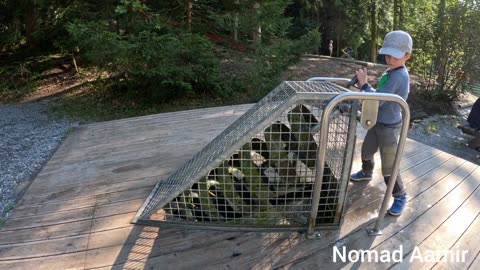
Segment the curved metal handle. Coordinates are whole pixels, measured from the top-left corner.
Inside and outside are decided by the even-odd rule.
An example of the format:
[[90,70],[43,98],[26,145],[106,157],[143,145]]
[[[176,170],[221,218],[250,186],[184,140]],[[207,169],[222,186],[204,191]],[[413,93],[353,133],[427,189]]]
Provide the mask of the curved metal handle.
[[351,79],[336,77],[312,77],[306,80],[309,81],[343,81],[350,82]]
[[398,171],[406,140],[410,118],[410,112],[409,107],[405,100],[396,94],[377,93],[357,92],[346,92],[338,95],[329,102],[324,111],[322,118],[322,127],[320,133],[320,138],[318,150],[316,174],[315,179],[313,199],[307,235],[313,235],[317,216],[321,189],[323,178],[324,164],[326,152],[328,125],[329,127],[329,116],[337,105],[342,102],[348,100],[363,100],[389,101],[398,103],[402,107],[403,113],[403,118],[402,131],[400,136],[391,177],[394,180],[389,182],[387,187],[382,205],[374,228],[368,231],[369,235],[377,235],[381,233],[379,229],[387,209],[389,196],[392,191],[398,175]]

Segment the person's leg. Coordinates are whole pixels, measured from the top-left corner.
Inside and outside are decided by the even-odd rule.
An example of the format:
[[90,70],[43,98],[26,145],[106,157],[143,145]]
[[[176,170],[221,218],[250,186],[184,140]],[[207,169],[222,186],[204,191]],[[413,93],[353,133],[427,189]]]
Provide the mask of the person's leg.
[[[382,173],[384,177],[385,183],[388,185],[389,180],[392,173],[396,154],[398,146],[398,141],[401,125],[401,124],[393,127],[381,126],[377,129],[378,133],[380,153],[382,166]],[[402,179],[400,173],[398,173],[397,180],[394,186],[392,193],[393,196],[405,195]]]
[[371,180],[373,172],[374,166],[374,155],[378,149],[378,145],[376,131],[376,127],[371,128],[373,129],[368,130],[366,135],[362,144],[361,154],[362,164],[362,169],[358,172],[351,175],[351,181],[362,181]]
[[378,151],[379,145],[377,135],[376,126],[368,130],[363,142],[361,152],[362,166],[362,170],[363,170],[367,173],[371,174],[373,173],[374,165],[374,154]]
[[[394,163],[398,147],[398,141],[401,125],[398,125],[393,127],[383,126],[378,129],[379,136],[379,144],[382,166],[382,173],[387,186],[391,180],[391,176],[393,172]],[[390,209],[389,208],[389,213],[396,216],[401,214],[404,208],[407,201],[406,198],[406,194],[400,172],[399,172],[393,188],[392,193],[393,198],[394,196],[394,201]]]

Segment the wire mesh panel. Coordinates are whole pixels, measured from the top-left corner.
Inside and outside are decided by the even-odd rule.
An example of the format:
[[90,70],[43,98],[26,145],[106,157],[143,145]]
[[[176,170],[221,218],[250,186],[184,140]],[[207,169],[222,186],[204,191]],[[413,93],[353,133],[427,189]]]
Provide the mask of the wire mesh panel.
[[[135,222],[145,224],[176,224],[242,228],[305,228],[311,210],[312,196],[316,173],[318,148],[322,114],[330,99],[347,90],[329,82],[284,82],[225,130],[181,168],[166,179],[159,181],[142,208],[137,215]],[[344,102],[330,116],[327,149],[317,218],[316,223],[320,226],[330,226],[339,224],[350,170],[354,139],[356,111],[355,104]]]

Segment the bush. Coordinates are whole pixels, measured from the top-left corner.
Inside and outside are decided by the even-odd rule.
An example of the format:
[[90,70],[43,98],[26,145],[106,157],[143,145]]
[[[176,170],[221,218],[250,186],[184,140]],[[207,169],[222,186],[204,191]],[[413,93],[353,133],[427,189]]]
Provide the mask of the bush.
[[110,31],[108,25],[97,22],[84,23],[78,22],[68,26],[67,28],[72,37],[72,43],[77,45],[84,60],[110,73],[114,88],[155,101],[164,101],[181,95],[198,93],[217,94],[221,93],[219,65],[219,60],[214,53],[214,48],[210,41],[202,36],[192,33],[177,31],[160,22],[149,25],[135,33],[127,34],[121,34]]
[[270,44],[261,44],[256,47],[255,56],[255,60],[248,70],[246,77],[242,81],[248,82],[245,88],[249,88],[257,93],[258,97],[262,97],[275,86],[279,83],[279,77],[288,67],[298,62],[301,57],[304,53],[315,49],[320,40],[320,32],[313,30],[295,40],[290,40],[285,38],[281,38],[271,41]]

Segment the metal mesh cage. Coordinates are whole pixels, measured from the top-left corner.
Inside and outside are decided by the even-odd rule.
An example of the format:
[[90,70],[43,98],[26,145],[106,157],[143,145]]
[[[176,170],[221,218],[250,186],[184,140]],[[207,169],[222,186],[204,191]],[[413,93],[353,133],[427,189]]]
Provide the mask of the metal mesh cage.
[[[284,82],[275,89],[237,120],[199,152],[192,159],[166,179],[159,181],[136,216],[134,222],[148,225],[170,224],[197,225],[210,227],[259,228],[305,228],[311,209],[313,189],[315,178],[322,114],[330,99],[347,90],[335,84],[327,82]],[[339,224],[351,165],[355,131],[356,105],[350,101],[342,104],[329,116],[328,139],[323,178],[316,222],[317,226],[331,226]]]

